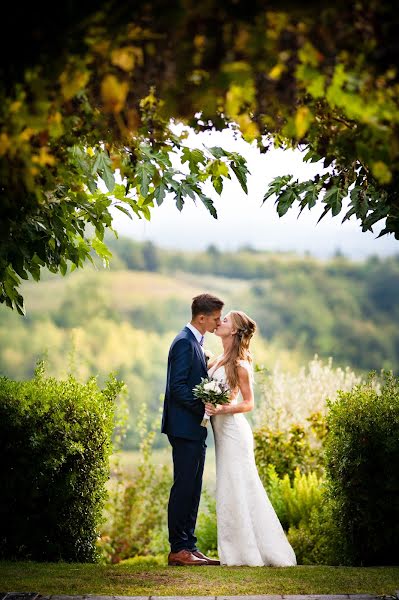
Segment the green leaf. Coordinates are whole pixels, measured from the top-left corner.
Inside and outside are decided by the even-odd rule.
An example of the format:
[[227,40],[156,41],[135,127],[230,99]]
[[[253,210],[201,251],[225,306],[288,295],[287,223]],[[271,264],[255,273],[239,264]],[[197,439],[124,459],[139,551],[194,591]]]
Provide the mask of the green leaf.
[[112,192],[115,186],[115,182],[114,175],[112,169],[112,163],[107,153],[101,150],[97,154],[92,170],[92,174],[98,173],[105,183],[107,187],[108,191]]
[[179,211],[181,212],[183,208],[184,204],[184,200],[182,196],[181,188],[179,186],[179,188],[175,196],[176,205]]
[[155,170],[155,168],[152,164],[147,162],[142,161],[136,165],[136,175],[138,183],[140,187],[140,193],[143,197],[147,196],[149,189],[149,184],[151,180]]
[[204,145],[204,146],[215,158],[220,159],[220,158],[228,156],[228,153],[222,148],[217,146],[209,148]]
[[146,220],[150,221],[151,217],[151,214],[149,209],[148,206],[143,205],[143,206],[140,207],[140,209]]
[[352,207],[345,215],[341,222],[342,223],[343,223],[351,218],[350,217],[354,214],[356,214],[356,208],[354,207]]
[[182,151],[182,163],[189,162],[189,168],[191,173],[198,173],[198,164],[205,164],[207,159],[202,151],[198,149],[194,149],[192,150],[186,147],[184,147]]
[[303,158],[303,161],[306,162],[310,162],[312,163],[320,161],[323,157],[321,156],[313,150],[308,150],[308,151]]
[[185,180],[181,182],[180,189],[181,193],[183,197],[188,196],[192,199],[195,200],[195,193],[192,188],[189,180],[185,179]]
[[334,186],[328,190],[327,190],[323,198],[323,202],[327,203],[331,207],[332,215],[335,216],[341,211],[342,207],[342,201],[345,195],[346,195],[346,191],[342,188],[338,186]]
[[197,194],[205,206],[212,216],[213,218],[217,219],[217,212],[215,208],[212,200],[208,197],[201,193]]
[[26,313],[22,296],[20,296],[21,300],[17,302],[16,303],[16,307],[17,311],[21,316],[25,316],[26,314]]
[[107,266],[109,265],[109,259],[112,258],[112,254],[108,248],[101,240],[96,237],[91,240],[91,244],[93,248],[99,257],[102,258]]
[[228,165],[224,162],[220,160],[215,160],[208,165],[207,169],[213,176],[217,177],[221,176],[229,178],[229,174]]
[[18,256],[14,261],[13,267],[15,271],[19,276],[20,277],[25,280],[28,280],[29,278],[28,274],[24,267],[24,262],[22,257]]
[[262,204],[270,197],[274,195],[279,195],[283,187],[284,187],[292,180],[293,176],[291,175],[287,175],[283,176],[279,176],[273,179],[269,185],[268,189],[265,194],[263,198]]
[[320,191],[318,187],[314,183],[306,192],[302,200],[304,206],[306,206],[307,205],[309,209],[313,208],[316,204]]
[[40,269],[39,265],[35,264],[31,262],[28,268],[29,271],[34,279],[34,280],[38,282],[40,279]]
[[8,266],[6,270],[6,279],[14,285],[18,285],[17,286],[21,283],[20,280],[15,272],[11,266]]
[[130,212],[124,207],[120,205],[116,204],[115,203],[115,208],[117,208],[117,209],[125,214],[132,220],[132,216]]
[[293,188],[288,188],[277,198],[276,202],[277,206],[277,210],[279,217],[282,217],[288,210],[292,205],[297,198],[297,194]]
[[165,196],[167,189],[162,179],[160,183],[157,187],[156,185],[154,192],[154,196],[158,206],[161,206],[165,197]]
[[63,258],[60,262],[60,271],[62,275],[62,276],[66,276],[65,275],[67,271],[67,264]]
[[246,176],[248,172],[248,170],[244,167],[234,162],[230,164],[231,168],[236,176],[243,190],[247,195],[248,192],[247,184],[247,180]]
[[319,218],[317,222],[317,224],[320,222],[329,211],[330,210],[330,206],[328,205],[324,208],[323,212]]
[[219,195],[222,193],[223,189],[223,182],[222,177],[213,177],[212,180],[213,186],[215,190]]
[[117,199],[123,201],[124,201],[128,192],[127,190],[126,192],[125,186],[120,184],[116,184],[113,191],[113,196]]

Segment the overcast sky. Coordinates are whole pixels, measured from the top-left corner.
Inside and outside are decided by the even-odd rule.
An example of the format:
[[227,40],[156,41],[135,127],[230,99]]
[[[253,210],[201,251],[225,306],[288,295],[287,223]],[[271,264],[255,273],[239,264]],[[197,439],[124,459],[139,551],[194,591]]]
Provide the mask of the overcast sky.
[[268,182],[277,175],[292,174],[302,180],[307,179],[322,171],[322,164],[303,163],[300,151],[271,150],[262,156],[254,145],[250,145],[241,139],[235,140],[231,131],[189,135],[187,145],[195,147],[220,145],[226,149],[240,152],[247,160],[250,174],[248,181],[248,196],[244,193],[236,180],[226,181],[220,198],[211,187],[206,190],[214,201],[219,220],[215,221],[199,201],[196,206],[189,198],[180,214],[171,198],[167,198],[161,206],[153,208],[151,221],[139,220],[135,217],[132,221],[118,210],[114,210],[114,226],[121,235],[125,235],[140,241],[150,240],[160,246],[183,249],[203,249],[213,243],[223,250],[232,250],[244,245],[250,245],[258,249],[279,250],[291,250],[302,254],[307,251],[320,258],[328,258],[338,249],[350,258],[360,259],[373,254],[381,256],[399,254],[399,242],[392,236],[385,236],[375,240],[383,225],[376,225],[374,233],[364,233],[354,217],[342,224],[343,213],[334,218],[327,215],[317,224],[324,207],[321,202],[310,211],[306,208],[298,219],[298,208],[292,208],[280,219],[277,214],[272,197],[262,207],[261,203]]

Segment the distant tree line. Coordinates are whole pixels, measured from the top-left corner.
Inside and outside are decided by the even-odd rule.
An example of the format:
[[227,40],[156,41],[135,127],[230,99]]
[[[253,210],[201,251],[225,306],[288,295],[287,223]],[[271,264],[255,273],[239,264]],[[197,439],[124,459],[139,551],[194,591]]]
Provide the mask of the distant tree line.
[[383,258],[374,255],[363,261],[354,262],[340,253],[325,262],[312,257],[301,257],[295,254],[259,251],[246,247],[234,252],[223,252],[213,245],[200,252],[189,252],[159,248],[151,242],[141,243],[124,238],[114,241],[108,241],[114,257],[111,267],[166,273],[185,272],[196,274],[248,280],[249,284],[244,291],[238,286],[233,298],[254,315],[264,338],[279,341],[283,347],[298,348],[311,356],[316,353],[322,356],[332,355],[338,361],[364,370],[383,367],[396,369],[399,362],[399,334],[395,323],[399,322],[399,255]]

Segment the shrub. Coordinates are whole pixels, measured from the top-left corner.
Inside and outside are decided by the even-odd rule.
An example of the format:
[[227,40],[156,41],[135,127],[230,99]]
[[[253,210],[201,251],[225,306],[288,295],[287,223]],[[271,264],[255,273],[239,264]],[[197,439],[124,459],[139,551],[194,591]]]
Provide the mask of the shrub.
[[335,398],[338,390],[350,391],[355,384],[360,383],[361,379],[348,366],[344,370],[340,368],[333,368],[331,356],[325,365],[316,354],[306,367],[302,367],[297,373],[283,372],[277,364],[272,372],[268,372],[259,382],[261,390],[261,397],[255,412],[255,424],[258,429],[265,426],[278,431],[283,425],[287,428],[296,423],[304,424],[310,414],[319,413],[326,415],[326,398]]
[[339,564],[337,550],[340,546],[339,533],[334,521],[330,503],[327,498],[323,494],[323,502],[312,508],[309,513],[306,519],[301,521],[295,526],[291,526],[288,531],[288,539],[295,551],[298,564],[318,564],[335,565]]
[[[136,421],[136,426],[140,441],[140,462],[130,482],[124,480],[122,470],[116,465],[115,476],[106,506],[106,520],[98,546],[102,554],[103,562],[117,563],[123,561],[130,564],[133,556],[139,561],[147,557],[149,561],[151,556],[160,557],[161,562],[165,562],[165,557],[170,551],[168,539],[167,518],[167,508],[172,480],[172,475],[170,466],[155,464],[153,457],[153,450],[155,434],[155,426],[159,426],[157,417],[153,427],[147,423],[147,406],[143,403]],[[215,499],[203,488],[196,530],[199,546],[203,552],[214,556],[217,552],[217,528]]]
[[217,556],[217,527],[216,504],[216,500],[205,490],[203,489],[196,529],[196,534],[198,542],[198,546],[204,554],[211,556]]
[[169,552],[167,524],[167,507],[172,479],[170,467],[154,464],[152,453],[156,430],[147,426],[147,406],[142,404],[137,420],[137,428],[140,439],[140,462],[132,480],[126,483],[123,479],[121,470],[116,468],[114,484],[110,491],[105,513],[106,519],[98,545],[104,562],[118,563],[122,560],[139,555],[156,555]]
[[267,493],[283,527],[286,531],[292,526],[296,526],[301,522],[308,522],[312,508],[318,509],[321,505],[323,500],[323,480],[318,477],[316,473],[301,474],[298,468],[294,474],[294,478],[292,483],[287,473],[281,479],[273,466],[269,466],[267,478],[268,482],[265,486]]
[[341,559],[345,564],[360,565],[398,565],[399,511],[399,381],[391,372],[382,371],[382,382],[377,381],[376,372],[371,372],[365,385],[356,385],[351,392],[340,392],[337,400],[329,402],[328,426],[330,430],[327,438],[326,453],[326,469],[328,477],[329,494],[333,502],[334,520],[337,524],[342,542]]
[[0,469],[0,519],[2,523],[0,553],[2,558],[54,561],[59,560],[86,562],[97,559],[96,540],[106,492],[105,484],[109,476],[109,458],[112,446],[111,438],[113,433],[116,397],[124,385],[110,375],[104,389],[100,390],[93,376],[84,384],[80,383],[71,375],[64,381],[45,377],[45,363],[38,362],[33,380],[18,382],[0,377],[0,437],[2,459]]
[[336,555],[335,551],[337,535],[336,528],[332,519],[331,507],[326,494],[324,479],[320,477],[315,473],[302,474],[296,469],[292,483],[287,473],[284,477],[279,477],[274,467],[269,465],[266,488],[269,498],[283,527],[288,533],[288,538],[296,554],[298,564],[336,564]]
[[268,482],[269,465],[273,466],[279,476],[287,474],[292,479],[297,468],[303,473],[316,472],[321,475],[323,471],[323,459],[322,444],[327,432],[325,417],[320,413],[314,413],[306,419],[306,425],[293,424],[283,429],[273,429],[267,425],[254,430],[255,458],[260,476],[266,486]]

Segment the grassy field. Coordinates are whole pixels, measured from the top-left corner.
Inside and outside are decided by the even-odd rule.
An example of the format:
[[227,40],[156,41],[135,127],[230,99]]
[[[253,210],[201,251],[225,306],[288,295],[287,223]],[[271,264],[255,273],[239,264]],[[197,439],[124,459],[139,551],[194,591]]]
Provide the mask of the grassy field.
[[153,299],[162,300],[170,298],[187,298],[188,308],[192,297],[205,289],[215,293],[230,295],[240,290],[245,290],[248,286],[247,280],[218,277],[210,275],[192,275],[184,272],[168,275],[158,273],[127,270],[116,271],[102,270],[98,271],[88,264],[84,270],[72,272],[65,277],[58,275],[47,275],[39,284],[34,281],[23,281],[22,290],[28,311],[43,311],[58,308],[69,291],[69,286],[78,287],[90,277],[96,278],[109,293],[113,306],[118,309],[124,310],[133,306],[144,305]]
[[[132,478],[132,475],[136,470],[140,457],[139,451],[122,451],[115,455],[111,459],[111,473],[116,460],[118,460],[123,474],[123,479],[127,481]],[[216,484],[216,474],[215,453],[214,446],[208,443],[207,453],[203,479],[204,485],[210,493],[214,493]],[[162,465],[166,464],[172,466],[172,460],[171,451],[168,447],[164,449],[158,449],[153,451],[154,463],[157,464]],[[210,433],[208,438],[212,438],[212,433]]]
[[133,559],[114,565],[19,562],[0,562],[0,591],[35,592],[42,594],[75,595],[91,594],[106,595],[138,595],[142,596],[159,595],[163,596],[174,595],[238,595],[261,594],[352,594],[363,593],[379,595],[392,595],[399,587],[399,567],[365,568],[314,566],[303,566],[286,568],[214,567],[188,568],[176,568],[142,562]]

